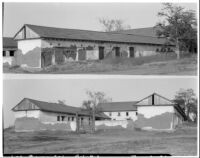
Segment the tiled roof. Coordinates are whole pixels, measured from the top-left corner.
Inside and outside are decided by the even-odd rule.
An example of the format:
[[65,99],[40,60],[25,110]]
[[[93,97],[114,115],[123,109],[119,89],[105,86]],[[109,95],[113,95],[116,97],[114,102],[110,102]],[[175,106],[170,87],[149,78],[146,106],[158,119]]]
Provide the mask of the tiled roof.
[[[87,116],[89,115],[88,111],[85,110],[81,108],[77,107],[70,106],[62,104],[55,103],[51,103],[42,101],[34,100],[35,99],[25,98],[27,99],[36,105],[40,108],[40,110],[51,112],[66,113],[70,114],[74,114],[78,113],[79,115],[83,115]],[[109,118],[105,115],[100,113],[101,114],[96,114],[96,117],[105,118]]]
[[135,101],[131,101],[133,102],[116,102],[100,103],[99,102],[98,107],[101,111],[106,112],[111,112],[126,111],[135,111],[137,110],[137,106],[134,104],[138,103]]
[[139,35],[146,36],[157,37],[156,32],[157,32],[157,28],[155,27],[146,27],[148,28],[143,28],[131,29],[127,30],[117,31],[115,32],[126,34]]
[[3,48],[16,48],[17,50],[17,42],[11,37],[3,37]]
[[165,39],[161,38],[136,35],[132,35],[119,33],[107,32],[90,31],[86,30],[69,29],[41,26],[26,24],[25,26],[29,27],[31,29],[39,35],[40,37],[45,38],[65,39],[68,40],[81,40],[99,42],[112,42],[125,43],[144,44],[148,44],[161,45],[165,43],[166,41]]

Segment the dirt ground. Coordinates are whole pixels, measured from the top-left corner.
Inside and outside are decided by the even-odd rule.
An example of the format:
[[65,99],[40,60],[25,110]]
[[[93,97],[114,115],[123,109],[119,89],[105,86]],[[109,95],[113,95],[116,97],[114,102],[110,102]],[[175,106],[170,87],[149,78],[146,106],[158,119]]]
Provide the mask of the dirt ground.
[[193,156],[197,155],[197,126],[183,126],[172,132],[162,132],[150,131],[128,130],[122,129],[114,130],[98,131],[94,134],[80,134],[65,132],[51,131],[18,133],[14,132],[13,128],[8,129],[4,130],[4,154],[13,154],[18,153],[23,154],[48,154],[55,153],[59,154],[86,153],[94,154],[107,153],[107,154],[112,153],[125,154],[129,153],[133,154],[138,153],[147,154],[151,153],[156,154],[169,154],[179,156]]
[[69,62],[62,65],[57,65],[53,66],[40,70],[28,69],[24,68],[24,69],[16,66],[12,67],[4,66],[2,71],[5,73],[23,73],[46,74],[105,74],[131,75],[197,75],[197,55],[184,56],[180,60],[176,60],[176,57],[173,55],[159,55],[146,57],[124,59],[120,58],[116,59],[107,59],[100,61],[91,61],[73,62]]

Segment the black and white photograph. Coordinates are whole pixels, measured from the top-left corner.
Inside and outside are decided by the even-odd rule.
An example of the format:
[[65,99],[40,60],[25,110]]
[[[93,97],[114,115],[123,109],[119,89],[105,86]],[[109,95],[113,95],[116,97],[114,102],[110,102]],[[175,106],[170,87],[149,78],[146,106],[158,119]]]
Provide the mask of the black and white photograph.
[[[147,79],[116,79],[111,79],[28,79],[8,80],[4,81],[4,112],[4,125],[6,129],[4,131],[4,153],[7,154],[70,154],[72,153],[79,154],[87,153],[92,154],[99,153],[114,154],[128,153],[149,154],[168,154],[178,156],[197,155],[197,128],[195,124],[197,117],[197,90],[196,79],[191,78],[181,79],[172,79],[168,78],[164,79],[157,78]],[[188,118],[192,122],[186,122]]]
[[197,75],[197,3],[112,3],[30,3],[3,3],[3,10],[4,29],[3,37],[3,73],[10,73],[69,74],[107,74],[130,75]]
[[158,156],[199,157],[199,14],[199,4],[198,0],[138,1],[112,1],[104,2],[98,1],[94,2],[88,1],[57,1],[22,2],[1,2],[2,16],[2,32],[1,45],[2,53],[1,60],[2,64],[1,83],[2,129],[0,157],[35,156],[63,157],[68,156],[79,158],[91,157],[120,156],[142,156],[149,157]]

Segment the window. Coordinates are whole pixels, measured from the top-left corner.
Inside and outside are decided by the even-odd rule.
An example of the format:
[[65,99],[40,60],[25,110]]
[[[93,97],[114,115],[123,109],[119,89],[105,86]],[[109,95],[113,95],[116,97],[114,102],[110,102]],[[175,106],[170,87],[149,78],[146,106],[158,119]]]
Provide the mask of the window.
[[61,121],[64,121],[65,116],[61,116]]
[[136,117],[138,115],[137,111],[136,113]]
[[120,112],[118,112],[118,116],[120,116]]
[[3,56],[6,56],[6,51],[3,51]]
[[57,116],[57,121],[60,121],[60,116]]
[[14,51],[10,51],[10,56],[14,56]]
[[112,113],[110,111],[109,116],[112,116]]
[[129,116],[129,112],[126,112],[126,116]]
[[68,121],[70,121],[70,117],[68,117]]
[[74,117],[73,116],[71,120],[74,121]]

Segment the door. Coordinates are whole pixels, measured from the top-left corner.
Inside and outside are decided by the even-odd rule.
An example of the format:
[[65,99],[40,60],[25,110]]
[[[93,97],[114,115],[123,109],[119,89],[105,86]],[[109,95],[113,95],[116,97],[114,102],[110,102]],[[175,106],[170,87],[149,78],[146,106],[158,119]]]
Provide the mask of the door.
[[41,67],[44,67],[42,68],[52,65],[52,59],[53,49],[46,48],[42,50],[41,57]]
[[134,47],[129,47],[130,57],[130,58],[134,58],[135,56]]
[[56,64],[63,64],[65,61],[65,57],[63,53],[64,52],[64,48],[55,48],[55,60]]
[[115,47],[115,55],[116,57],[120,57],[120,47]]
[[99,60],[100,60],[104,59],[104,47],[99,47]]

